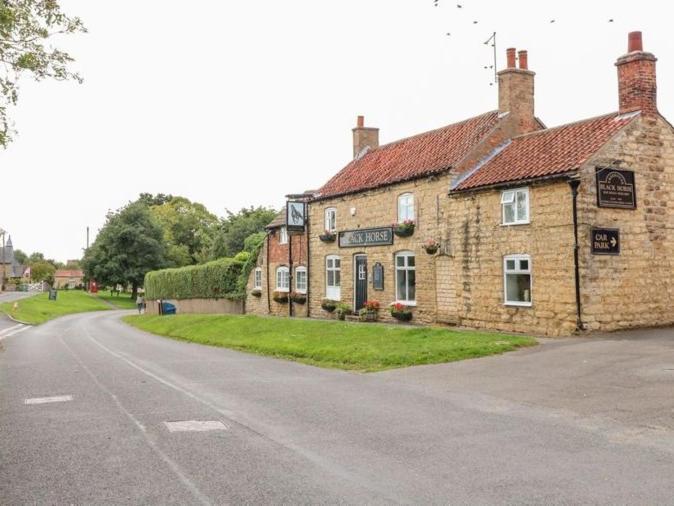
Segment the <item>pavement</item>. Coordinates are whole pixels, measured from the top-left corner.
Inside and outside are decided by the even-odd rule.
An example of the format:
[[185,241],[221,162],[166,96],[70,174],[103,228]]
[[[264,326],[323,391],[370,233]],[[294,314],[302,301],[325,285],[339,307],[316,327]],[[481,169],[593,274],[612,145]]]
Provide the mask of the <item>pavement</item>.
[[674,504],[674,329],[660,329],[586,338],[543,340],[540,346],[489,358],[365,374],[332,370],[157,337],[125,326],[118,317],[129,312],[114,311],[68,316],[5,338],[0,353],[0,503],[244,504]]
[[7,302],[11,302],[25,298],[35,296],[40,292],[0,292],[0,303]]

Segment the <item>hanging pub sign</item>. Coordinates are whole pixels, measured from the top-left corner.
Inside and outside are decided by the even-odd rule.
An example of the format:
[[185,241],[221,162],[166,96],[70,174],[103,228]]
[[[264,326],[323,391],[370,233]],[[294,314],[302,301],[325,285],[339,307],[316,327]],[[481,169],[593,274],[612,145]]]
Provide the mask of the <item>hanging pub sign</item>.
[[607,228],[591,228],[591,252],[595,255],[620,255],[620,236],[619,229]]
[[306,221],[306,207],[304,202],[300,201],[287,201],[286,214],[286,224],[288,232],[304,232]]
[[372,281],[374,290],[384,290],[384,269],[381,263],[378,262],[374,264],[372,271]]
[[339,247],[357,247],[370,246],[389,245],[393,244],[393,233],[391,227],[384,227],[382,228],[364,229],[345,231],[339,232],[338,239],[338,243]]
[[604,167],[596,167],[597,207],[635,209],[636,207],[636,193],[634,172],[630,170],[622,170]]

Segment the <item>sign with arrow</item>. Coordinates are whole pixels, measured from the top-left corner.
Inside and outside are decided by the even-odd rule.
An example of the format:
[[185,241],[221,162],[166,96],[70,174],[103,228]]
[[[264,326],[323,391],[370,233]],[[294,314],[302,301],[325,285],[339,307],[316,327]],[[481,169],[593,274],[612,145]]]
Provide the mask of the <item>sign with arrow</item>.
[[591,253],[597,255],[620,255],[620,236],[619,229],[607,228],[591,228]]

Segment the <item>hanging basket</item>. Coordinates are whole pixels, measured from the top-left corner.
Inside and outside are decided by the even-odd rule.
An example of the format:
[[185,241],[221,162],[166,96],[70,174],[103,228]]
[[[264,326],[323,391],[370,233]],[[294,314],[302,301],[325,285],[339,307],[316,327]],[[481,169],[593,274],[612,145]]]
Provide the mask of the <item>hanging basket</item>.
[[331,243],[335,241],[336,239],[336,234],[328,233],[320,235],[319,234],[319,238],[322,242],[327,243]]
[[399,237],[409,237],[413,235],[415,228],[414,224],[402,224],[396,226],[393,230],[394,234]]

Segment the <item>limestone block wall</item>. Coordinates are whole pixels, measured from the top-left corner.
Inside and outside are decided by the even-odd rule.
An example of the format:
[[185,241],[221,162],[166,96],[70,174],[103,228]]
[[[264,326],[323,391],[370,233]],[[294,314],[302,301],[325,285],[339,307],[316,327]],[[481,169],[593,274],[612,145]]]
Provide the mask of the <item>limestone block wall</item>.
[[[610,330],[641,326],[656,326],[674,323],[674,203],[674,134],[670,125],[660,117],[645,117],[632,123],[582,168],[579,192],[581,289],[582,293],[583,321],[589,330]],[[595,171],[597,165],[634,170],[638,206],[635,210],[603,208],[597,206]],[[591,255],[589,230],[593,227],[620,228],[621,252],[616,256]]]
[[[449,300],[449,317],[454,307],[456,323],[473,327],[554,335],[569,334],[576,328],[575,286],[573,264],[573,232],[571,192],[566,182],[550,182],[529,187],[530,211],[530,223],[519,225],[501,225],[501,189],[485,190],[473,193],[455,193],[448,198],[445,216],[451,227],[450,240],[451,261],[438,274],[438,286],[450,286],[451,293],[438,295]],[[504,256],[514,254],[530,254],[532,274],[531,307],[508,306],[504,304]]]
[[[173,300],[166,301],[175,305],[177,314],[244,314],[244,306],[242,301],[234,301],[226,299],[191,299]],[[146,314],[156,315],[159,314],[159,303],[155,300],[146,300]]]
[[[341,301],[354,306],[354,255],[367,254],[368,268],[368,299],[378,299],[382,305],[381,320],[392,320],[386,307],[395,300],[395,285],[394,254],[401,251],[411,251],[415,253],[416,265],[416,307],[412,308],[415,322],[430,323],[436,321],[436,285],[435,268],[436,256],[427,255],[422,247],[424,240],[430,237],[440,239],[447,236],[447,224],[441,221],[441,203],[449,187],[449,176],[445,175],[427,178],[351,195],[313,202],[309,214],[311,226],[310,247],[311,260],[310,293],[311,317],[329,317],[321,308],[321,300],[326,297],[326,256],[337,255],[341,258]],[[337,241],[330,243],[321,242],[318,236],[324,232],[324,209],[332,207],[337,209],[337,231],[385,227],[397,222],[397,210],[398,196],[408,192],[413,193],[415,201],[416,227],[413,236],[405,238],[395,237],[393,245],[352,248],[340,248]],[[372,268],[378,261],[384,268],[384,291],[374,290],[372,282]]]

